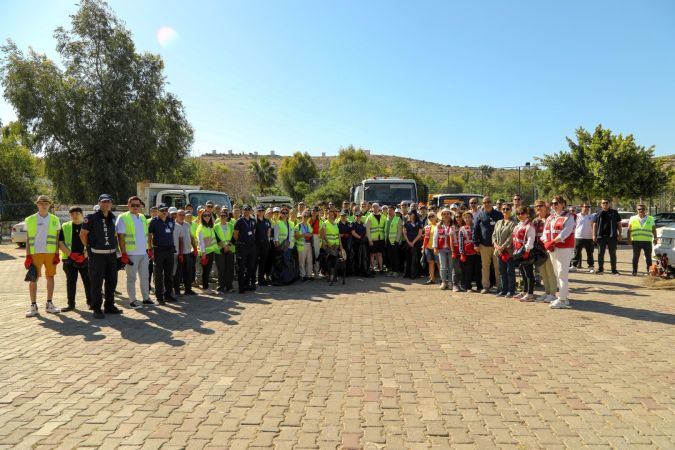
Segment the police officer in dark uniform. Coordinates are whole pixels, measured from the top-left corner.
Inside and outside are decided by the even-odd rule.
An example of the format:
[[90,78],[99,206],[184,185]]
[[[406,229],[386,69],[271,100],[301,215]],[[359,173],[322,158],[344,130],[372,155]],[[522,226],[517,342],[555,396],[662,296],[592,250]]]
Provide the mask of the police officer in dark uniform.
[[347,257],[345,264],[348,274],[353,274],[353,262],[352,233],[353,228],[351,223],[347,219],[349,215],[349,211],[345,209],[340,212],[340,221],[337,223],[342,246],[345,251]]
[[238,275],[239,293],[242,294],[248,291],[255,291],[256,246],[256,220],[250,216],[252,209],[250,205],[244,205],[243,210],[243,214],[234,225],[233,240],[236,246],[236,254],[238,265]]
[[352,225],[352,241],[354,253],[354,257],[352,263],[352,273],[361,276],[370,276],[370,271],[368,251],[368,247],[367,232],[365,224],[362,221],[362,212],[359,210],[354,213],[355,219]]
[[266,285],[268,282],[265,275],[269,275],[268,266],[267,262],[269,257],[272,226],[271,221],[264,217],[265,209],[263,206],[258,206],[256,210],[256,265],[257,276],[259,285]]
[[159,215],[153,218],[148,225],[149,242],[152,248],[150,256],[154,263],[155,293],[158,303],[163,305],[168,301],[177,301],[171,295],[171,287],[173,283],[173,269],[175,249],[173,234],[175,226],[175,222],[168,214],[168,205],[163,203],[158,206]]
[[[104,313],[109,314],[122,314],[121,310],[114,305],[114,294],[118,280],[117,241],[115,223],[115,215],[111,212],[112,204],[112,197],[107,194],[101,194],[98,200],[99,210],[85,218],[80,232],[80,237],[83,244],[87,249],[89,257],[89,267],[91,278],[91,307],[95,318],[100,319],[105,317]],[[105,281],[105,302],[102,309],[102,289]]]

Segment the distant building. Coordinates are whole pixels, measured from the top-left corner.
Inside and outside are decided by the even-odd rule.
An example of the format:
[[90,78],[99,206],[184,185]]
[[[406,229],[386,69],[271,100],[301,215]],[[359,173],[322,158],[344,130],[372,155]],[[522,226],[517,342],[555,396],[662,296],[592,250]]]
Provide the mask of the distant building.
[[270,150],[270,156],[275,156],[275,152],[274,150]]
[[326,153],[324,152],[322,152],[321,155],[322,157],[326,157]]

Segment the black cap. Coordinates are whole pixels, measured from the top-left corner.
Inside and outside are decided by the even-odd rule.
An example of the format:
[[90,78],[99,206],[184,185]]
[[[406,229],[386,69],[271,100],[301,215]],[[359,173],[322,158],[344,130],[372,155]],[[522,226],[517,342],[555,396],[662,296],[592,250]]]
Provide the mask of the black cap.
[[257,205],[256,211],[261,212],[261,211],[263,212],[265,211],[265,207],[261,205],[259,205],[258,207]]
[[104,201],[111,201],[112,203],[112,196],[108,194],[101,194],[98,199],[99,202]]
[[356,216],[362,216],[362,212],[361,211],[357,211],[353,214]]
[[340,213],[341,216],[348,216],[349,214],[350,213],[346,210],[342,210]]
[[250,205],[249,204],[245,204],[242,208],[244,210],[250,210],[252,209]]
[[160,203],[157,207],[159,211],[166,209],[168,209],[168,205],[164,203]]

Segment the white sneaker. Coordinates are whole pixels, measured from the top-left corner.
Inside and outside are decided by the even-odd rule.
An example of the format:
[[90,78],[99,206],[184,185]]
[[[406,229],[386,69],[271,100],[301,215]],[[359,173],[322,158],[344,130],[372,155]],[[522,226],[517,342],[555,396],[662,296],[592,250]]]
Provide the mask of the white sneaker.
[[550,308],[555,309],[570,309],[571,307],[568,300],[565,300],[557,299],[551,303]]
[[454,292],[460,292],[459,288],[456,286],[454,286],[452,290]]
[[569,272],[571,273],[573,272],[577,272],[577,268],[574,266],[570,266],[569,268]]
[[445,290],[446,288],[446,283],[444,282],[442,282],[440,286],[441,291],[442,290]]
[[26,317],[33,317],[39,314],[38,307],[39,306],[35,303],[32,303],[26,312]]
[[528,294],[522,293],[518,293],[513,296],[514,299],[521,299]]
[[487,294],[489,292],[488,289],[483,288],[480,292],[482,294]]
[[56,307],[55,306],[52,301],[48,301],[46,305],[46,311],[49,313],[56,314],[60,313],[60,309]]
[[552,302],[558,299],[553,295],[549,295],[551,294],[547,295],[547,297],[546,301],[548,302]]
[[593,274],[595,273],[595,269],[591,267],[590,269],[589,267],[588,273]]
[[541,302],[549,302],[548,298],[548,294],[542,294],[536,298],[536,301]]

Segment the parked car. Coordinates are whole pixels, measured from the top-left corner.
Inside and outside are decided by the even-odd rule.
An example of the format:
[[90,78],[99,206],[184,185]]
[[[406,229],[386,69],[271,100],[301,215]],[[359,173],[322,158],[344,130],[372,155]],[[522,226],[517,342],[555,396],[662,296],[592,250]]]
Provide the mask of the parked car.
[[26,231],[25,222],[20,222],[12,226],[11,231],[11,242],[16,244],[21,247],[25,247],[27,240],[27,235]]
[[666,212],[660,213],[654,215],[655,222],[655,226],[658,228],[673,225],[675,224],[675,213],[671,212]]
[[629,223],[630,218],[637,214],[638,213],[627,211],[618,211],[619,214],[621,218],[621,235],[623,240],[627,240],[627,235]]
[[653,256],[655,259],[664,254],[668,257],[669,265],[675,265],[675,226],[670,226],[666,227],[657,228],[657,243],[653,248]]

